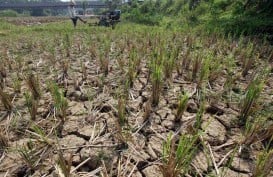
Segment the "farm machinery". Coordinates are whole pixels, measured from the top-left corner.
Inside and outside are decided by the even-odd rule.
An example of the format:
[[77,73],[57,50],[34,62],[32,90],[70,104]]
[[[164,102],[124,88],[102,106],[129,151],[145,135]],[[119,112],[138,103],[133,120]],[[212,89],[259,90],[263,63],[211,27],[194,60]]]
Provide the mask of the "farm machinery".
[[119,10],[113,10],[115,11],[111,11],[105,14],[106,15],[101,15],[99,19],[98,25],[101,26],[105,26],[110,27],[111,25],[113,29],[117,23],[120,22],[120,17],[121,11]]
[[114,11],[110,11],[102,15],[97,16],[99,19],[99,21],[94,24],[89,24],[92,25],[99,26],[112,27],[114,29],[116,24],[119,22],[120,22],[120,18],[121,12],[120,10],[112,10]]

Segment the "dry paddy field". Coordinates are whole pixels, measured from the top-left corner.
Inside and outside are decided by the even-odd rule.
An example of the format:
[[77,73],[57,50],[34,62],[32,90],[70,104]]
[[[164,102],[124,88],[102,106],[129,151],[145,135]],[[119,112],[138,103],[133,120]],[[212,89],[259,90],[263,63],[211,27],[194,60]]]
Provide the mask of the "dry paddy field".
[[74,30],[69,19],[16,18],[12,19],[0,19],[0,160],[0,177],[23,177],[27,176],[40,177],[52,176],[69,177],[88,176],[117,177],[225,177],[272,177],[273,152],[272,148],[273,122],[273,48],[265,41],[255,38],[225,36],[218,34],[208,35],[200,31],[187,32],[132,24],[118,24],[115,30],[103,27],[89,26],[80,23]]

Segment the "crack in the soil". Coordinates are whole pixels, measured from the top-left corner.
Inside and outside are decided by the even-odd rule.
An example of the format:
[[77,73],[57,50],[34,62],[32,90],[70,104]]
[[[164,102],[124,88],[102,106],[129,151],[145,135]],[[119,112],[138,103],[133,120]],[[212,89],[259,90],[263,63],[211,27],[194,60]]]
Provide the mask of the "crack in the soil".
[[142,81],[138,76],[138,81],[140,82],[142,86],[140,92],[139,90],[140,94],[141,96],[142,94],[142,90],[145,89],[145,88],[147,84],[147,83],[142,82]]
[[248,174],[250,173],[243,170],[238,169],[231,166],[228,168],[238,173]]
[[68,135],[74,135],[85,140],[85,141],[89,141],[91,137],[91,136],[84,135],[82,134],[77,131],[72,131],[74,132],[69,132]]
[[214,115],[220,116],[224,114],[224,110],[222,110],[222,109],[212,105],[208,106],[206,109],[206,113],[208,113]]
[[224,126],[226,130],[228,130],[232,127],[225,125],[224,121],[219,118],[218,116],[214,116],[217,121]]
[[160,119],[160,126],[163,119],[160,114],[156,111],[154,111],[155,115],[157,115]]

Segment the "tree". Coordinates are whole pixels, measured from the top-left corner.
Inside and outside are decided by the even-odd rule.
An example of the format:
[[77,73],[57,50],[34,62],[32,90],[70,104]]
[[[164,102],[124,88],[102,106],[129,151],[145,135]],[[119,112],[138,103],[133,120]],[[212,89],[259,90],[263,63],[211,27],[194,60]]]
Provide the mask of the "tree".
[[189,10],[192,10],[197,7],[201,0],[190,0],[189,3]]
[[85,0],[82,2],[83,14],[84,16],[86,14],[86,10],[88,6],[88,2]]
[[259,13],[269,13],[273,12],[273,1],[271,0],[246,0],[246,2],[244,4],[244,8],[246,11],[249,10],[256,10],[258,14]]
[[119,6],[122,4],[122,0],[106,0],[105,3],[107,3],[109,6],[110,10],[114,10]]

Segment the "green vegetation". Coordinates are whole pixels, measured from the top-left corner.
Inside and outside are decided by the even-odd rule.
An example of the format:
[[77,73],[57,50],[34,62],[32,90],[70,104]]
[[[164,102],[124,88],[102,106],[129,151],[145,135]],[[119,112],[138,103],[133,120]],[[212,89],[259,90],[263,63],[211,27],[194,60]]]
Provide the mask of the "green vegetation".
[[57,113],[59,113],[60,117],[62,123],[64,123],[66,119],[66,112],[68,105],[68,103],[65,97],[64,96],[63,91],[60,89],[59,88],[55,83],[50,83],[49,89],[50,89],[51,94],[53,98],[54,104],[55,110],[56,108]]
[[189,95],[186,93],[182,95],[181,95],[178,103],[178,107],[176,116],[176,120],[179,121],[180,121],[180,118],[181,120],[183,114],[187,108],[187,104],[189,99]]
[[272,162],[273,164],[273,151],[271,150],[265,150],[259,154],[256,164],[256,166],[253,176],[258,177],[265,177],[269,176],[270,171],[272,167],[271,166]]
[[[234,3],[222,4],[218,1],[167,1],[146,1],[141,4],[134,2],[127,9],[133,8],[147,19],[155,12],[161,19],[150,19],[139,25],[136,20],[120,22],[115,29],[80,24],[74,29],[70,19],[29,25],[19,25],[17,20],[26,20],[22,18],[0,19],[0,82],[0,176],[58,175],[63,176],[142,176],[157,176],[161,173],[164,177],[195,176],[224,176],[230,174],[257,176],[272,176],[272,151],[273,126],[272,121],[273,104],[272,99],[272,45],[264,38],[258,39],[254,36],[247,36],[243,34],[256,34],[249,31],[229,31],[223,25],[211,30],[209,25],[221,24],[222,17],[240,13],[234,11]],[[250,1],[242,16],[252,14],[250,6],[254,6],[254,1]],[[124,18],[129,20],[135,12],[125,11]],[[42,18],[25,18],[32,22],[37,22]],[[210,12],[207,8],[215,5],[215,12]],[[250,164],[253,168],[247,167],[240,162]],[[217,20],[212,24],[213,14]],[[265,14],[269,11],[265,9],[261,13]],[[222,8],[227,11],[217,11]],[[177,14],[180,18],[173,17]]]
[[239,0],[235,1],[229,0],[176,0],[178,1],[168,0],[145,1],[142,3],[138,3],[137,0],[133,0],[130,6],[124,6],[123,12],[127,15],[123,17],[133,22],[151,25],[161,25],[170,28],[179,28],[181,27],[188,30],[197,27],[196,29],[205,29],[209,32],[223,32],[227,34],[230,33],[237,35],[246,34],[246,35],[251,34],[268,35],[272,34],[272,26],[273,18],[272,14],[273,10],[273,2],[269,0],[260,0],[256,1],[250,0]]
[[[162,75],[162,70],[160,65],[155,62],[152,65],[152,72],[151,70],[152,74],[151,76],[152,84],[152,96],[151,101],[152,99],[152,104],[155,106],[157,106],[160,100],[160,94],[162,87],[162,80],[163,82]],[[155,58],[154,60],[156,60]]]
[[27,92],[26,92],[24,96],[25,96],[26,104],[28,108],[31,118],[31,120],[35,120],[37,112],[38,107],[38,103],[37,100],[33,99],[35,98]]
[[55,167],[59,176],[68,177],[72,176],[70,174],[70,173],[72,165],[72,155],[70,155],[68,163],[66,160],[61,150],[58,150],[58,157]]
[[182,175],[183,177],[188,172],[190,164],[197,150],[197,144],[196,146],[197,137],[199,136],[192,137],[184,135],[181,135],[180,139],[179,140],[178,145],[175,145],[175,137],[174,137],[170,134],[167,139],[163,144],[163,152],[162,156],[163,158],[162,160],[161,171],[164,177],[178,177]]
[[18,17],[19,15],[16,11],[12,10],[2,10],[4,11],[0,11],[0,17]]
[[258,99],[263,88],[264,84],[263,81],[264,83],[265,78],[263,78],[260,74],[253,79],[249,85],[245,95],[244,96],[241,102],[241,108],[240,115],[241,121],[244,125],[246,123],[249,115],[255,113],[253,112],[259,111],[256,109],[255,111],[255,106],[257,109]]

